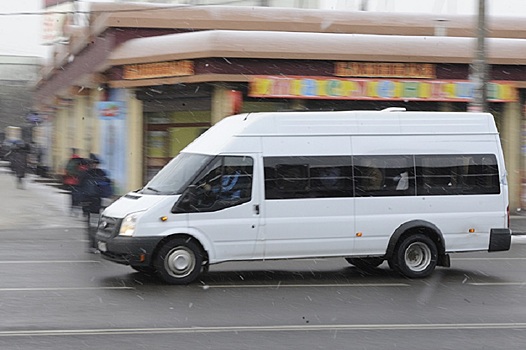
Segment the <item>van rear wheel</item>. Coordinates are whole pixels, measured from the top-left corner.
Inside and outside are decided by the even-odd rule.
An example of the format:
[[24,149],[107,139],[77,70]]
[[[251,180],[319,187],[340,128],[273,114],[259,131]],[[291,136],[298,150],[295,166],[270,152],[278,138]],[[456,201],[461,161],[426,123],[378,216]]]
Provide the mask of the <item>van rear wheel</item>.
[[381,265],[384,260],[385,259],[381,258],[374,257],[372,258],[346,258],[346,261],[361,270],[365,271],[369,271],[373,270],[379,266],[380,265]]
[[193,241],[189,239],[177,238],[166,243],[159,251],[155,259],[155,267],[160,278],[167,283],[176,285],[187,284],[195,280],[200,273],[202,268],[203,254],[199,246]]
[[437,264],[438,257],[438,253],[436,245],[430,238],[422,234],[416,234],[404,238],[398,245],[389,261],[389,266],[399,273],[409,278],[421,278],[429,276],[434,270]]

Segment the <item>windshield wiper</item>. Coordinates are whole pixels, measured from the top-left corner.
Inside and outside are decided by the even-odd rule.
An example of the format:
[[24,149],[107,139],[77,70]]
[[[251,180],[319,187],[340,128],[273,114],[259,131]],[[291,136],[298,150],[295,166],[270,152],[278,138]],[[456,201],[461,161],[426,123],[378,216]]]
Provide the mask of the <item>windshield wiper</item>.
[[149,190],[156,193],[159,193],[162,192],[154,188],[150,187],[146,187],[145,189]]

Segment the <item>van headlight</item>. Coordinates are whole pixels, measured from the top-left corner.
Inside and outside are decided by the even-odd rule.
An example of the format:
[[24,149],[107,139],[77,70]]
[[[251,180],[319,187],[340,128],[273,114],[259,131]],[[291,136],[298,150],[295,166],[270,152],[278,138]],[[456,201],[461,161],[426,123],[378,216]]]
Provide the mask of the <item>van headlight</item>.
[[144,212],[137,212],[130,214],[125,217],[122,222],[119,231],[119,235],[122,236],[133,236],[136,226],[138,219],[142,216]]

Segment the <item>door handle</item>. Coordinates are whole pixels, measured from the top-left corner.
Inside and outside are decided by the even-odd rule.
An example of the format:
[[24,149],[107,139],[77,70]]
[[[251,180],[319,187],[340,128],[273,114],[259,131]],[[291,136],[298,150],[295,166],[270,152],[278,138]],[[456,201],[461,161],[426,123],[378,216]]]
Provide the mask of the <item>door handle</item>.
[[256,203],[253,207],[255,214],[258,215],[260,214],[260,206],[257,204]]

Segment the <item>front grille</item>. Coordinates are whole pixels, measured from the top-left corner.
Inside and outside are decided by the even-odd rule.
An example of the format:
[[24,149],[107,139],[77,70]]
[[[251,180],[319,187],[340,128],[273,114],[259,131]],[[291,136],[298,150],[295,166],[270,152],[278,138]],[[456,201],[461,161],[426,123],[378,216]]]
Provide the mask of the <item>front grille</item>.
[[123,219],[119,219],[111,217],[106,216],[102,216],[99,221],[98,228],[98,234],[106,238],[109,238],[117,236]]

